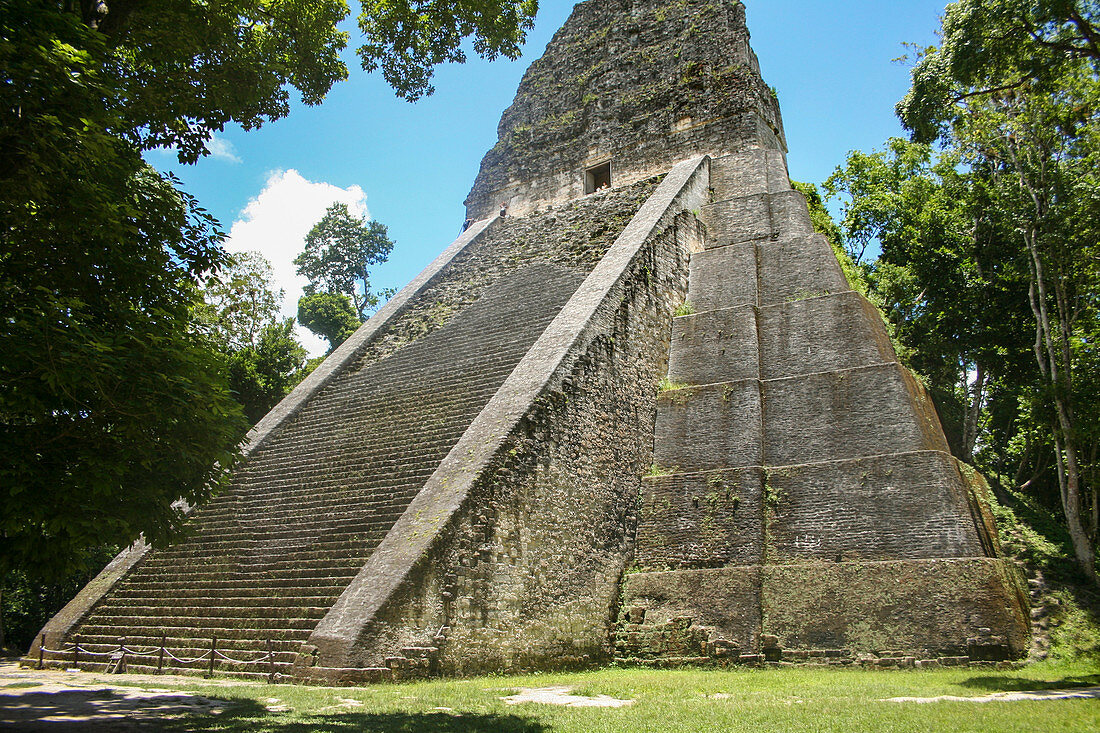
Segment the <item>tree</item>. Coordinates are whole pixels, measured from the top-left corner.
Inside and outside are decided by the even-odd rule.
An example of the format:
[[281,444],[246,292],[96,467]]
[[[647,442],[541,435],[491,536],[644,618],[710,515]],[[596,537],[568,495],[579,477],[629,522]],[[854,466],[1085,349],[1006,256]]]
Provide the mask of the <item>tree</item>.
[[249,421],[254,424],[270,411],[306,374],[305,367],[307,352],[294,335],[295,319],[288,318],[281,321],[266,324],[260,331],[255,343],[246,345],[230,354],[228,362],[228,381],[233,394],[241,404]]
[[1096,329],[1098,194],[1097,163],[1100,135],[1097,28],[1100,4],[1067,0],[961,0],[947,8],[940,47],[923,51],[914,70],[912,88],[897,110],[917,141],[936,140],[958,151],[961,161],[982,175],[988,214],[1015,246],[1005,260],[1021,267],[1027,286],[1025,301],[1032,314],[1033,338],[1032,351],[1038,372],[1035,391],[1030,395],[1031,414],[1048,420],[1059,498],[1079,568],[1098,584],[1096,566],[1098,487],[1085,483],[1094,473],[1095,450],[1082,441],[1096,438],[1098,414],[1083,398],[1079,375],[1094,368],[1096,357],[1092,335]]
[[[0,0],[0,314],[0,533],[0,574],[14,567],[43,579],[62,578],[87,561],[83,548],[132,542],[140,532],[156,544],[170,540],[183,520],[176,499],[199,504],[221,485],[246,425],[226,385],[223,359],[193,325],[192,308],[201,282],[226,264],[218,225],[171,179],[147,167],[140,154],[155,147],[174,147],[183,163],[205,155],[210,137],[231,121],[249,129],[288,114],[291,86],[307,104],[316,104],[347,71],[339,56],[348,36],[336,27],[349,11],[343,0],[111,0]],[[464,34],[472,34],[478,54],[515,56],[535,2],[394,3],[388,0],[364,5],[364,25],[373,17],[402,26],[391,42],[375,40],[361,52],[365,64],[392,64],[421,72],[396,76],[398,92],[410,98],[429,91],[430,66],[439,59],[458,59]],[[403,24],[400,8],[415,14],[415,27]]]
[[342,294],[350,298],[358,322],[365,320],[367,311],[377,307],[383,294],[371,292],[369,266],[386,262],[394,243],[388,238],[386,226],[376,221],[367,222],[351,214],[346,204],[336,202],[326,212],[325,216],[312,227],[305,240],[305,250],[293,261],[298,267],[297,272],[308,279],[309,283],[305,290],[307,296],[321,292],[331,294]]
[[1049,89],[1057,88],[1060,76],[1069,65],[1100,62],[1100,4],[1094,0],[960,0],[947,6],[943,19],[941,46],[922,50],[912,74],[912,88],[897,107],[899,117],[917,141],[929,142],[946,133],[952,121],[968,100],[1025,87]]
[[309,372],[305,368],[307,352],[294,335],[294,319],[278,320],[283,291],[273,289],[271,264],[258,252],[247,252],[231,256],[229,266],[208,279],[202,292],[204,298],[194,308],[196,328],[213,343],[216,349],[227,357],[227,374],[229,388],[250,422],[255,424]]
[[537,0],[472,0],[448,3],[443,7],[435,0],[366,0],[358,22],[366,40],[358,53],[367,72],[381,67],[386,81],[403,97],[412,101],[435,90],[430,84],[433,66],[447,62],[463,63],[467,58],[460,45],[463,38],[472,37],[474,52],[490,60],[502,55],[510,59],[518,58],[526,30],[531,29],[538,6]]
[[329,342],[329,353],[338,346],[356,330],[361,323],[349,298],[342,293],[309,293],[298,300],[298,319],[300,323]]
[[203,288],[203,299],[195,307],[193,312],[197,329],[217,342],[223,349],[236,350],[256,345],[264,328],[276,321],[284,291],[272,287],[272,270],[269,261],[257,252],[246,252],[230,256],[224,269],[208,278]]

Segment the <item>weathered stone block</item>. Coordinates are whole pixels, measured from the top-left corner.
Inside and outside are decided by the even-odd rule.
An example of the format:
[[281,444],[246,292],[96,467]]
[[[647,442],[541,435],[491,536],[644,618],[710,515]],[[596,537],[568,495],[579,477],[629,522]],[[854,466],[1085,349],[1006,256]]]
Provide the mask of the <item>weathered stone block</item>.
[[763,558],[762,505],[763,474],[760,468],[749,468],[647,477],[643,483],[643,496],[635,552],[635,565],[642,568],[663,569],[718,567],[730,564],[743,565],[761,563]]
[[1018,654],[1027,648],[1030,633],[1026,620],[1027,603],[1017,568],[1009,561],[984,557],[916,561],[820,563],[764,567],[762,571],[763,630],[778,635],[789,648],[843,647],[859,652],[878,652],[889,647],[933,658],[966,651],[959,643],[988,622],[1006,630],[1013,653]]
[[949,454],[932,451],[769,468],[766,481],[775,498],[768,521],[767,558],[774,563],[813,559],[830,560],[873,560],[945,557],[978,557],[986,554],[968,508],[967,490]]
[[690,570],[666,572],[643,572],[627,573],[623,583],[623,602],[632,605],[646,605],[649,623],[660,623],[677,616],[691,615],[696,625],[712,628],[711,637],[736,642],[741,649],[755,649],[759,635],[760,619],[759,591],[760,571],[759,567],[737,567],[733,568]]
[[760,308],[758,316],[761,379],[772,379],[876,365],[897,360],[887,331],[877,308],[856,292],[847,291],[830,295],[805,298]]
[[676,318],[673,323],[672,340],[669,368],[669,377],[673,382],[700,385],[758,378],[760,368],[760,358],[757,341],[756,310],[751,305],[743,307],[709,311]]
[[723,201],[746,196],[790,190],[790,186],[784,154],[780,150],[759,147],[736,153],[716,159],[714,171],[711,177],[711,186],[714,201]]
[[763,382],[765,450],[767,464],[777,466],[854,458],[883,454],[931,450],[948,451],[935,410],[922,386],[899,364],[879,366],[809,375]]
[[798,191],[789,190],[780,192],[749,195],[717,202],[702,208],[701,217],[710,234],[707,244],[707,249],[760,240],[786,239],[811,235],[813,231],[804,197]]
[[763,456],[760,438],[761,405],[759,383],[753,379],[744,381],[666,391],[659,396],[654,445],[654,463],[663,469],[687,472],[761,465]]
[[772,224],[768,194],[760,193],[717,202],[704,207],[701,212],[701,218],[710,234],[707,245],[708,249],[764,239],[771,240],[776,234]]
[[757,300],[757,270],[755,245],[749,243],[713,249],[693,254],[691,259],[688,300],[698,312],[755,304]]
[[763,306],[779,304],[815,297],[848,291],[850,287],[829,244],[821,235],[813,234],[780,239],[773,242],[762,241],[756,244],[759,279],[759,304]]

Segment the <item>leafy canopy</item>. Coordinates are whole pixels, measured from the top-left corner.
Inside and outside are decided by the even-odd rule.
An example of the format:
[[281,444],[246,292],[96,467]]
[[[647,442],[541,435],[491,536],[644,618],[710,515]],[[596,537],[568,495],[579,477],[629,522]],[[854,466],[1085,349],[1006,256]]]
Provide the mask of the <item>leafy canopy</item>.
[[298,319],[300,323],[329,342],[329,352],[333,350],[354,333],[361,323],[348,296],[337,293],[319,292],[304,295],[298,302]]
[[923,50],[912,73],[912,86],[905,98],[897,105],[898,115],[917,141],[928,142],[948,133],[950,126],[964,110],[968,100],[994,92],[1016,89],[1026,84],[1037,84],[1043,91],[1052,92],[1059,86],[1059,79],[1070,65],[1090,62],[1095,70],[1100,62],[1100,0],[960,0],[947,6],[943,20],[941,45]]
[[364,69],[371,71],[381,68],[385,79],[401,96],[411,101],[433,93],[434,87],[430,83],[434,66],[448,62],[464,63],[467,58],[460,44],[465,37],[472,37],[474,52],[490,60],[503,56],[510,59],[518,58],[526,33],[532,26],[538,7],[538,0],[469,0],[465,2],[444,2],[440,0],[364,0],[358,22],[366,41],[358,50]]
[[305,290],[308,296],[319,292],[345,295],[350,299],[357,322],[364,320],[368,310],[377,307],[382,295],[371,291],[369,266],[383,263],[387,260],[394,243],[388,238],[387,227],[376,221],[367,222],[351,213],[345,203],[335,203],[327,210],[325,215],[307,234],[304,251],[294,260],[298,273],[310,280]]

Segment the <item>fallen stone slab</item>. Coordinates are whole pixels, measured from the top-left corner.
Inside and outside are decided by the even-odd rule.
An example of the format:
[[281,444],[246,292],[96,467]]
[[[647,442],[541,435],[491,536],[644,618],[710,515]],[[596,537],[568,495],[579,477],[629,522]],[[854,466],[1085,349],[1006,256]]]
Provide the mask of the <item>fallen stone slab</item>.
[[507,704],[538,703],[573,707],[604,707],[617,708],[632,705],[635,700],[623,700],[604,695],[592,697],[571,694],[574,688],[566,686],[555,686],[539,688],[518,688],[515,694],[502,698]]
[[916,697],[896,697],[883,700],[889,702],[930,703],[949,701],[976,702],[980,703],[1006,701],[1034,701],[1080,699],[1100,699],[1100,685],[1073,689],[999,692],[987,695],[970,697],[948,695],[924,698]]

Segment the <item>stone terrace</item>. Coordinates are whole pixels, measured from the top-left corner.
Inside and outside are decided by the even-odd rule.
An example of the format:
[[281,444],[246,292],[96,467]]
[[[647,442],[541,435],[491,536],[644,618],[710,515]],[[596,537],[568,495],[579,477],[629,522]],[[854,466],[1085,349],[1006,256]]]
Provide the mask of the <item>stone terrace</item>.
[[[372,340],[349,368],[334,378],[237,469],[230,489],[193,515],[190,536],[174,546],[152,552],[102,600],[66,640],[94,653],[112,651],[122,638],[129,649],[164,646],[179,658],[196,658],[207,653],[216,634],[218,651],[244,661],[261,658],[271,640],[279,670],[290,666],[303,643],[451,448],[608,247],[654,185],[651,181],[526,218],[500,220],[456,257],[447,270]],[[241,665],[219,658],[215,667],[221,672],[266,675],[267,665]],[[127,655],[127,667],[136,670],[157,667],[158,651],[142,656]],[[200,672],[209,662],[177,663],[166,657],[165,668]],[[81,667],[102,668],[106,660],[84,656]]]

